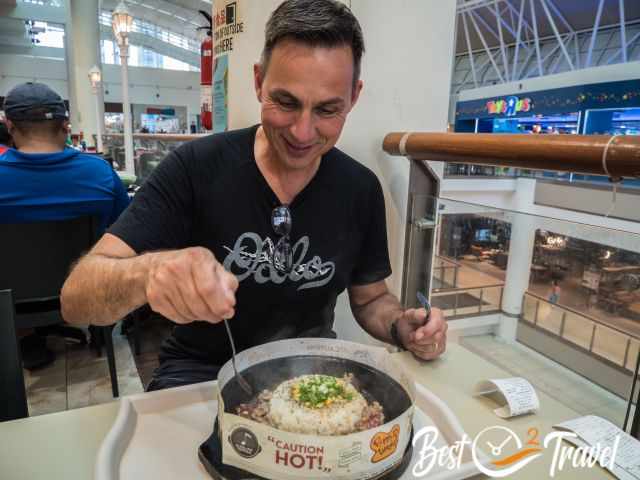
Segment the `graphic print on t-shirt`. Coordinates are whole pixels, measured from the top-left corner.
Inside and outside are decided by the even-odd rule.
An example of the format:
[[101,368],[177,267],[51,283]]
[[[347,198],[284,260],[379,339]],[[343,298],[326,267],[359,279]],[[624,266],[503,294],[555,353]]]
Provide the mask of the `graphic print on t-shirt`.
[[291,272],[287,274],[279,272],[273,265],[273,257],[275,249],[273,241],[267,236],[264,240],[257,234],[252,232],[246,232],[237,239],[233,248],[223,247],[229,252],[223,263],[225,269],[234,273],[240,282],[252,275],[256,283],[263,284],[270,281],[276,284],[281,284],[287,279],[293,282],[302,282],[296,289],[301,290],[321,287],[329,283],[335,274],[335,263],[330,261],[324,263],[319,256],[315,255],[308,262],[303,263],[308,252],[310,243],[308,235],[301,237],[293,246],[293,267]]

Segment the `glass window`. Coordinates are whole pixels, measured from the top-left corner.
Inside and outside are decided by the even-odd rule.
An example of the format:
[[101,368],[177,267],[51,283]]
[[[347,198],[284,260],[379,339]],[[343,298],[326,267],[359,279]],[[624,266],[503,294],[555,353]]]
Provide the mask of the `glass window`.
[[18,3],[26,3],[36,5],[47,6],[59,8],[63,6],[63,1],[61,0],[18,0]]
[[65,36],[64,26],[41,21],[27,20],[25,22],[25,26],[33,44],[38,46],[58,48],[64,48],[64,34]]
[[[129,62],[130,66],[136,66],[198,72],[199,68],[178,59],[164,55],[144,46],[131,44]],[[159,26],[142,19],[134,19],[133,26],[133,31],[192,52],[200,52],[200,47],[199,41],[175,32],[171,32]],[[120,64],[117,45],[113,40],[102,40],[102,58],[104,64]],[[99,19],[101,24],[111,27],[111,13],[106,10],[101,10]]]
[[[134,19],[133,24],[133,31],[139,33],[158,39],[175,46],[194,52],[199,52],[200,46],[198,41],[194,38],[187,37],[176,32],[169,31],[159,26],[142,19]],[[100,23],[111,26],[111,13],[103,9],[100,14]]]
[[[130,50],[129,65],[143,67],[197,72],[200,69],[180,60],[159,53],[145,47],[134,45],[130,45]],[[119,51],[116,43],[110,40],[101,40],[102,63],[107,64],[120,64]]]

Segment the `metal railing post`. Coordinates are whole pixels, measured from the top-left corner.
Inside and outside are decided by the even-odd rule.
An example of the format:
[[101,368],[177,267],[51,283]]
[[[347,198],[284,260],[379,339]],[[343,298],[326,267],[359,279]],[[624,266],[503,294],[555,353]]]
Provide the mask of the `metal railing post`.
[[596,325],[597,324],[593,323],[592,333],[590,342],[589,351],[590,352],[592,353],[593,351],[593,347],[595,339]]
[[534,320],[534,325],[536,325],[537,327],[538,322],[538,318],[540,302],[539,300],[536,300],[536,304]]
[[628,337],[627,340],[624,357],[623,364],[622,363],[623,368],[626,368],[626,364],[627,364],[630,347],[631,341],[631,337]]
[[631,428],[629,430],[630,435],[639,440],[640,440],[640,408],[637,407],[640,402],[640,389],[638,390],[638,394],[636,398],[634,398],[636,390],[636,385],[638,381],[640,366],[640,350],[636,360],[636,366],[634,371],[631,391],[623,425],[623,429],[626,431],[628,426],[628,422],[630,418],[631,408],[635,402],[636,408],[632,420]]
[[564,310],[562,316],[561,321],[559,335],[562,339],[564,333],[566,317],[567,312],[565,311]]
[[459,297],[459,293],[457,291],[455,295],[454,312],[454,316],[457,316],[458,302]]
[[480,290],[480,296],[479,300],[478,313],[480,313],[482,312],[483,296],[484,290],[482,287]]

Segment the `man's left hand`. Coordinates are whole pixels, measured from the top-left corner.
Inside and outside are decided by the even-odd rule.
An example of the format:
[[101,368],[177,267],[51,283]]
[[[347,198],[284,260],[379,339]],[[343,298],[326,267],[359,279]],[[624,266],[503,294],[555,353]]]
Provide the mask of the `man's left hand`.
[[428,321],[425,325],[427,314],[424,308],[412,309],[405,310],[401,316],[396,320],[396,324],[399,338],[405,348],[413,353],[421,359],[430,360],[434,359],[442,354],[446,348],[446,334],[448,325],[441,310],[436,308],[431,309]]

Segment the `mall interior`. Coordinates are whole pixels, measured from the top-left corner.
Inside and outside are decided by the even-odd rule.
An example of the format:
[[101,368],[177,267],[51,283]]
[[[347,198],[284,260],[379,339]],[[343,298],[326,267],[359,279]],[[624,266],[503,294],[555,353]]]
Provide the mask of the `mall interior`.
[[[448,323],[447,352],[428,363],[401,352],[414,378],[442,400],[471,436],[489,425],[504,425],[524,435],[532,426],[548,433],[556,423],[593,414],[640,440],[639,385],[640,343],[640,8],[638,0],[407,0],[401,1],[343,0],[361,24],[366,47],[360,75],[365,85],[336,146],[373,171],[381,183],[385,201],[388,245],[392,272],[385,283],[405,308],[419,308],[416,292],[424,292]],[[69,112],[68,146],[103,158],[117,172],[133,202],[140,187],[169,153],[189,141],[261,123],[260,103],[256,100],[253,67],[262,52],[266,20],[282,0],[0,0],[0,107],[11,89],[26,82],[43,82],[62,97]],[[175,325],[142,306],[108,329],[80,328],[85,342],[64,334],[45,335],[52,360],[39,368],[20,368],[27,411],[1,424],[0,478],[91,478],[104,439],[116,421],[121,398],[139,402],[138,428],[146,424],[142,413],[169,401],[177,435],[187,435],[177,399],[144,392],[158,364],[158,351]],[[532,385],[540,401],[536,413],[504,421],[493,413],[499,400],[478,399],[471,390],[479,380],[522,377]],[[399,351],[371,337],[354,319],[346,290],[337,299],[334,328],[338,339]],[[20,323],[19,308],[0,307],[1,323],[16,322],[0,349],[20,353],[19,335],[32,323]],[[623,475],[600,469],[558,472],[559,478],[640,478],[640,462]],[[532,462],[531,478],[546,478],[548,471]],[[5,382],[0,397],[15,400],[13,385]],[[627,158],[623,174],[614,175],[612,163]],[[593,160],[587,169],[579,166],[589,154]],[[172,478],[159,468],[153,478]],[[184,478],[211,478],[200,472]],[[4,274],[0,287],[11,289]],[[144,404],[146,396],[159,400]]]

